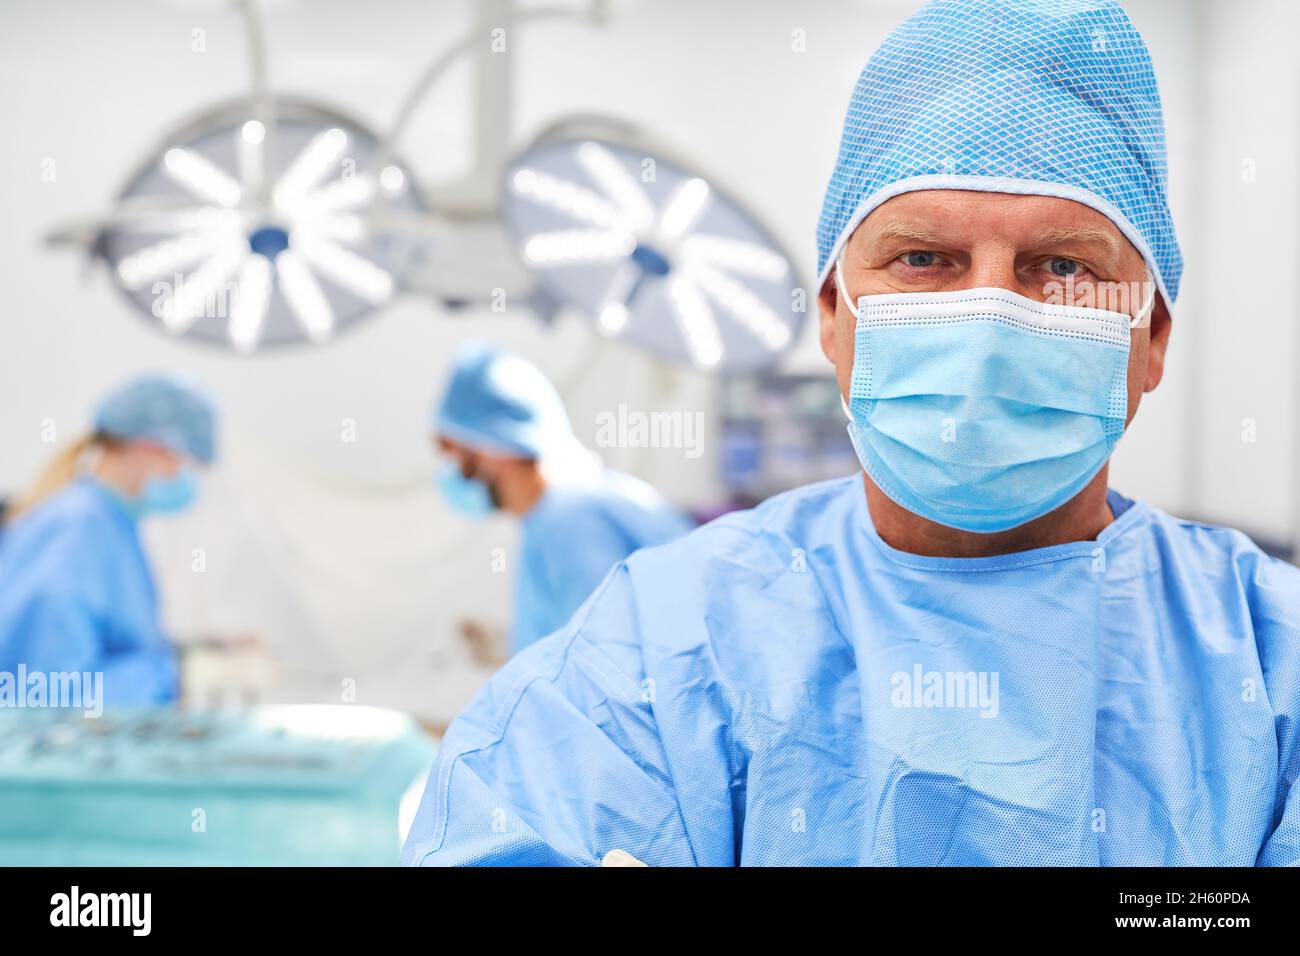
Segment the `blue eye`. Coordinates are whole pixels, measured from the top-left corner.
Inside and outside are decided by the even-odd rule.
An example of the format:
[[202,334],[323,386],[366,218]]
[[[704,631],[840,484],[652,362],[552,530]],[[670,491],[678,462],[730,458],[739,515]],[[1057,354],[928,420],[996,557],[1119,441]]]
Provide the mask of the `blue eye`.
[[919,251],[904,253],[902,258],[907,265],[918,268],[924,268],[935,264],[937,257],[933,252]]
[[1079,275],[1081,267],[1079,263],[1071,259],[1059,257],[1056,257],[1049,260],[1049,270],[1055,275],[1061,277],[1067,277]]

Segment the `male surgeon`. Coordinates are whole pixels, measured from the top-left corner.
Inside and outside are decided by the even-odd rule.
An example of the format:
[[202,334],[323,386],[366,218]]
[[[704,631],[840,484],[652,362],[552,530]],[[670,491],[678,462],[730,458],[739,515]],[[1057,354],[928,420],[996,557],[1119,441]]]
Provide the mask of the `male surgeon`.
[[1239,532],[1176,519],[1108,488],[1107,459],[1145,395],[1160,383],[1182,264],[1166,201],[1163,119],[1150,59],[1141,39],[1114,0],[936,0],[896,30],[868,63],[854,91],[818,231],[821,345],[836,372],[862,474],[788,492],[623,562],[565,627],[499,672],[450,729],[404,852],[406,863],[596,865],[612,850],[658,865],[1278,865],[1300,863],[1300,571],[1267,557]]
[[[565,624],[613,566],[639,548],[664,543],[689,531],[689,520],[646,483],[606,467],[576,439],[559,393],[541,371],[523,357],[471,340],[455,353],[451,378],[433,413],[433,427],[444,463],[437,481],[445,499],[460,514],[476,519],[498,510],[520,518],[521,534],[510,650],[513,654]],[[489,636],[480,625],[466,624],[464,633],[480,659],[497,664]]]

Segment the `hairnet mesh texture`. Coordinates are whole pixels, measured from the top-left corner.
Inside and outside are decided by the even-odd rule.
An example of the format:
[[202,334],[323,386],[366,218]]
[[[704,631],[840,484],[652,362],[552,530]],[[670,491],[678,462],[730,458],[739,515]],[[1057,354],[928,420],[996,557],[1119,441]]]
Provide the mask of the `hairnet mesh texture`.
[[1149,53],[1122,9],[1111,0],[936,0],[894,31],[864,68],[852,95],[817,232],[819,273],[825,278],[839,248],[866,213],[897,193],[929,188],[953,188],[1059,196],[1085,203],[1107,215],[1143,255],[1170,302],[1176,297],[1183,264],[1167,202],[1167,165],[1160,99]]

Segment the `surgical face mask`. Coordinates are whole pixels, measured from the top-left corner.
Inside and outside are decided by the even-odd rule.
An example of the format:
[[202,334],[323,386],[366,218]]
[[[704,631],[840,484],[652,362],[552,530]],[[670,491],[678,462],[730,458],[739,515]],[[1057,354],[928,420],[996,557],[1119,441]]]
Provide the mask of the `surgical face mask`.
[[845,406],[850,436],[863,467],[882,492],[907,510],[945,526],[984,534],[1007,530],[1049,513],[1075,496],[1103,467],[1125,427],[1130,330],[1152,307],[1155,288],[1137,318],[1110,310],[1043,304],[1001,288],[862,296],[855,305],[836,266],[838,289],[856,318],[855,351],[849,399]]
[[172,513],[184,510],[190,506],[196,498],[198,489],[198,476],[194,468],[184,467],[171,476],[156,476],[146,479],[135,504],[139,513]]
[[443,497],[452,509],[466,517],[475,518],[486,516],[494,510],[494,504],[491,492],[486,483],[479,479],[465,477],[459,464],[455,462],[446,462],[439,472],[436,483]]

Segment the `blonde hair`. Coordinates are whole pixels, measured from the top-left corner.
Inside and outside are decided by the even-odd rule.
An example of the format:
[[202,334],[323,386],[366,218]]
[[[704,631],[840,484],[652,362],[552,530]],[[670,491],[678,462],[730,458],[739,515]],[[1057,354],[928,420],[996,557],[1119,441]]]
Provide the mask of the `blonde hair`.
[[34,483],[5,510],[4,522],[8,524],[72,482],[77,476],[82,458],[88,451],[112,444],[114,440],[100,433],[88,433],[61,450],[47,466]]

